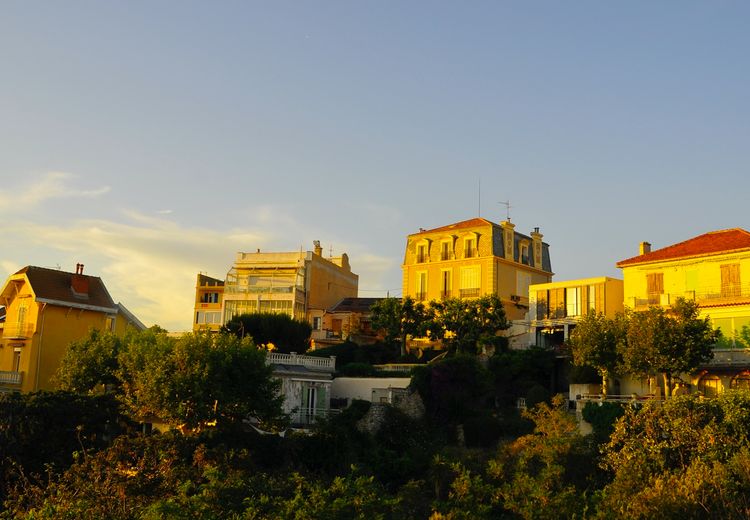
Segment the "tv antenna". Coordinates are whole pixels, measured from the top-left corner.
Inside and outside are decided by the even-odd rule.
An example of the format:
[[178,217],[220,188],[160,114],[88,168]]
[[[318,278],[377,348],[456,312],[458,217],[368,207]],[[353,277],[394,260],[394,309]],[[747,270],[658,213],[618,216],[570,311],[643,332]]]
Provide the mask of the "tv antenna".
[[509,222],[511,219],[510,214],[511,204],[509,200],[505,201],[500,201],[499,204],[504,205],[506,208],[506,218]]

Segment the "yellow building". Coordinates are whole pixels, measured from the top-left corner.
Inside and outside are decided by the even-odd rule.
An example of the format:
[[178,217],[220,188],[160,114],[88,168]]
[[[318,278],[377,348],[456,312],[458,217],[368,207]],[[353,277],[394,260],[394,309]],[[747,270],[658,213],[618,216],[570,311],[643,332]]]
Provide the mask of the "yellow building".
[[497,224],[482,218],[476,218],[430,230],[422,230],[408,236],[402,271],[403,277],[403,296],[426,302],[452,297],[473,298],[495,293],[502,301],[509,320],[525,320],[529,302],[529,287],[534,284],[550,282],[552,275],[548,244],[544,243],[538,228],[528,235],[516,232],[514,224],[507,220]]
[[[294,318],[310,322],[315,330],[322,328],[322,318],[325,312],[344,298],[358,296],[358,276],[351,271],[348,257],[345,253],[338,257],[325,258],[319,242],[315,241],[313,251],[287,252],[272,252],[238,253],[234,263],[223,281],[198,274],[193,330],[206,329],[215,330],[235,316],[246,313],[267,312],[287,314]],[[220,316],[220,323],[215,322]]]
[[223,324],[222,311],[224,288],[224,281],[207,276],[203,274],[198,274],[197,278],[195,294],[195,309],[193,325],[193,331],[204,330],[209,330],[215,332],[219,330]]
[[617,313],[623,311],[623,280],[606,277],[589,278],[532,285],[529,289],[531,336],[532,343],[539,347],[554,348],[563,345],[578,321],[590,312],[599,313],[611,318]]
[[669,306],[679,297],[695,300],[699,304],[702,317],[708,316],[715,328],[720,328],[725,338],[715,351],[715,358],[690,379],[703,394],[712,395],[726,388],[739,386],[750,388],[750,357],[747,350],[747,340],[743,340],[743,334],[750,334],[750,232],[737,228],[707,233],[676,244],[652,251],[649,242],[641,243],[639,255],[616,263],[623,271],[625,305],[637,311],[652,305]]
[[83,265],[79,263],[75,273],[30,266],[25,267],[9,277],[0,293],[0,302],[5,308],[5,322],[0,340],[0,391],[32,391],[53,389],[52,379],[67,348],[71,342],[85,337],[92,328],[112,331],[121,335],[129,326],[142,330],[146,327],[123,306],[114,302],[100,278],[83,274]]

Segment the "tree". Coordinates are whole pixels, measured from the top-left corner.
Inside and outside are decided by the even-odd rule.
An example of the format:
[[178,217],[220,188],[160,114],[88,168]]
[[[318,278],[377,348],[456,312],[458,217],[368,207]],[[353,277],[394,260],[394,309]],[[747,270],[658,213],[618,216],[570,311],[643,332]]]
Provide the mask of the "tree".
[[235,424],[250,415],[268,422],[274,422],[280,417],[283,398],[279,395],[280,383],[272,377],[272,368],[265,363],[265,351],[257,349],[249,338],[241,339],[231,334],[186,334],[177,340],[162,334],[145,334],[131,342],[118,358],[120,366],[118,374],[123,390],[122,400],[137,419],[146,420],[153,417],[190,428],[195,428],[205,422],[216,421],[218,425]]
[[713,347],[720,338],[720,331],[712,329],[709,318],[699,318],[698,306],[695,302],[679,298],[669,311],[659,307],[651,307],[645,311],[632,313],[627,328],[627,347],[622,351],[623,365],[628,372],[636,375],[649,376],[661,373],[663,377],[666,397],[671,395],[673,374],[690,372],[713,357]]
[[402,356],[406,356],[406,342],[408,336],[423,336],[426,332],[426,326],[430,321],[431,311],[422,303],[416,301],[409,296],[401,300],[394,298],[385,298],[375,303],[371,308],[373,329],[384,331],[386,343],[393,344],[399,342]]
[[510,327],[502,303],[498,297],[493,294],[470,300],[464,300],[457,298],[450,298],[440,301],[431,301],[430,306],[434,313],[432,320],[429,326],[430,336],[444,340],[451,351],[475,353],[487,347],[491,350],[496,350],[505,346],[507,340],[500,333]]
[[296,352],[302,355],[309,347],[309,341],[312,330],[311,325],[307,322],[294,319],[287,314],[273,313],[250,313],[233,317],[223,328],[224,331],[234,334],[240,338],[251,337],[257,346],[273,344],[274,350],[284,353]]
[[603,448],[603,468],[612,472],[613,477],[603,491],[598,513],[601,518],[747,518],[750,511],[750,394],[744,391],[728,391],[713,399],[704,399],[698,395],[678,396],[664,403],[648,402],[642,407],[628,407],[624,416],[617,421],[609,441]]
[[588,365],[596,369],[601,377],[602,383],[602,395],[606,398],[610,377],[618,368],[621,364],[621,354],[626,337],[627,318],[622,313],[613,318],[608,318],[604,314],[591,312],[577,323],[569,338],[568,342],[575,365],[582,366]]
[[78,393],[88,393],[107,385],[117,384],[117,379],[115,374],[117,366],[117,356],[122,347],[122,340],[112,332],[92,329],[86,337],[71,343],[66,351],[56,374],[57,385],[60,389]]

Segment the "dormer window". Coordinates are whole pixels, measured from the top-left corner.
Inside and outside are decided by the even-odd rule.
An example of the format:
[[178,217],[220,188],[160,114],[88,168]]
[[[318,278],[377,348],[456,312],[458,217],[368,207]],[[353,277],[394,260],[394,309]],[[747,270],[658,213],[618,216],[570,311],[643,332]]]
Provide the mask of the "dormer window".
[[417,246],[417,263],[423,263],[427,262],[427,247],[425,244],[421,244]]
[[522,242],[520,245],[519,260],[521,264],[530,265],[529,256],[529,246],[528,242]]

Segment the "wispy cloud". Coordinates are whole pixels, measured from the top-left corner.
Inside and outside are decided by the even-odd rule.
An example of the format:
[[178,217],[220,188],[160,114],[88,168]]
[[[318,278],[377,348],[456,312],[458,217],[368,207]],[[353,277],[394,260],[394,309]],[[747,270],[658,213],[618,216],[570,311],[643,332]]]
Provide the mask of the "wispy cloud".
[[68,172],[51,171],[46,173],[36,180],[26,184],[9,188],[0,188],[0,211],[26,209],[31,209],[50,199],[73,198],[91,198],[98,197],[110,191],[110,186],[103,186],[93,189],[83,189],[72,187],[72,181],[78,177]]

